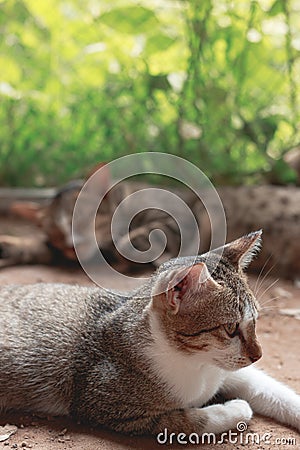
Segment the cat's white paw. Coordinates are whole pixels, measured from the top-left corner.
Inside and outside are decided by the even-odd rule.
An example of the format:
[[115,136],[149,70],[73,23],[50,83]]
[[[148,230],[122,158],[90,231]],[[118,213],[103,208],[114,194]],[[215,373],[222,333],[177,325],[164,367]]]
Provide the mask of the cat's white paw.
[[238,400],[234,400],[228,401],[224,404],[211,405],[202,409],[206,414],[207,423],[203,432],[213,433],[217,434],[231,430],[229,429],[236,430],[242,431],[238,427],[239,423],[243,422],[246,424],[249,422],[252,416],[252,409],[246,401],[237,399]]
[[240,399],[234,399],[236,400],[231,400],[226,402],[224,405],[226,408],[230,408],[230,409],[232,413],[239,421],[243,421],[248,422],[251,420],[253,413],[251,408],[247,401]]

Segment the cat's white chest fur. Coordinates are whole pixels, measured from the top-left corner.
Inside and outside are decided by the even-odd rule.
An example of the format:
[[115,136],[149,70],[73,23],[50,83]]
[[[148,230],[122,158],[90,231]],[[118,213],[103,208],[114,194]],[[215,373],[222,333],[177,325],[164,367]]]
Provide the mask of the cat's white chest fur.
[[182,404],[182,407],[189,406],[201,406],[211,399],[217,392],[221,386],[226,376],[226,372],[210,365],[200,360],[199,355],[192,356],[183,354],[171,346],[168,342],[160,328],[157,319],[153,313],[151,320],[151,327],[154,340],[153,344],[147,350],[147,356],[151,358],[153,364],[155,369],[164,382],[169,386],[172,393]]

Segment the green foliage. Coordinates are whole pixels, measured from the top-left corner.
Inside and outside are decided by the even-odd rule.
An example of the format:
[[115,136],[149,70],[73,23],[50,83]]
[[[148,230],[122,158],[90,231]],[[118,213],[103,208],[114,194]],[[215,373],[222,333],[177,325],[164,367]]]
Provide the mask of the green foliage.
[[234,184],[267,180],[282,183],[292,183],[296,175],[284,165],[283,155],[300,142],[299,76],[300,72],[300,25],[296,0],[229,1],[225,0],[100,0],[0,0],[0,101],[0,185],[55,185],[82,174],[100,160],[110,160],[129,153],[144,151],[164,151],[184,157],[195,163],[216,183]]

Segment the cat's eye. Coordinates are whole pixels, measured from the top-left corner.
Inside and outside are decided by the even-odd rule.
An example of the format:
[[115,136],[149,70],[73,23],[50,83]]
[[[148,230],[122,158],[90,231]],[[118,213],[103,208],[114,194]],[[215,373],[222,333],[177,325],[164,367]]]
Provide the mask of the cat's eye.
[[239,328],[239,323],[233,322],[235,323],[229,323],[225,325],[223,325],[226,332],[229,337],[234,337],[238,334]]

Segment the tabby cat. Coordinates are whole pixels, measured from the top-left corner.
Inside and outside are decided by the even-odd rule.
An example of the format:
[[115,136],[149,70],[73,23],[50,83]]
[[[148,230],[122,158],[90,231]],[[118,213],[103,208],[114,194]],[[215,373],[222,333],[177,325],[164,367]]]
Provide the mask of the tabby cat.
[[[223,187],[218,190],[226,214],[228,235],[228,239],[232,240],[258,227],[265,230],[266,236],[262,252],[251,267],[258,271],[265,265],[265,270],[289,278],[300,278],[300,261],[299,257],[300,247],[300,189],[295,187],[259,186],[247,186],[243,187]],[[32,237],[20,238],[13,236],[0,236],[0,267],[13,264],[52,263],[56,261],[76,261],[76,256],[73,245],[72,230],[72,216],[75,203],[84,181],[72,181],[58,191],[54,198],[45,205],[33,203],[14,203],[11,209],[17,214],[30,220],[39,226],[43,232],[44,236],[33,235]],[[148,235],[157,228],[163,231],[167,239],[167,245],[162,255],[158,258],[153,258],[153,265],[157,267],[170,258],[178,255],[181,243],[179,230],[175,221],[164,211],[157,209],[147,209],[136,216],[130,225],[129,235],[118,236],[117,245],[128,257],[127,261],[117,252],[112,240],[111,231],[111,220],[117,206],[126,198],[138,189],[149,188],[149,185],[124,182],[116,186],[106,194],[96,217],[95,230],[98,246],[110,262],[123,262],[123,271],[132,267],[129,243],[142,252],[149,247]],[[101,170],[95,180],[83,205],[82,216],[83,220],[77,237],[80,244],[81,257],[89,258],[94,254],[85,233],[92,216],[91,205],[95,194],[99,197],[108,190],[110,179],[109,171]],[[172,190],[183,199],[194,214],[200,230],[201,243],[198,253],[208,251],[210,242],[210,220],[199,198],[186,189]],[[123,214],[130,214],[132,204],[129,200]],[[211,204],[211,209],[218,208],[218,204]]]
[[[249,422],[253,412],[273,418],[300,431],[300,396],[251,365],[263,354],[255,332],[259,306],[247,283],[242,269],[248,264],[259,245],[261,232],[254,232],[203,256],[176,258],[162,264],[145,285],[134,291],[124,293],[93,287],[82,287],[58,284],[43,284],[0,287],[0,408],[5,409],[22,409],[56,415],[68,415],[121,432],[135,434],[157,434],[166,429],[174,433],[220,433],[235,428],[240,421]],[[213,403],[218,393],[226,399],[225,403]]]

